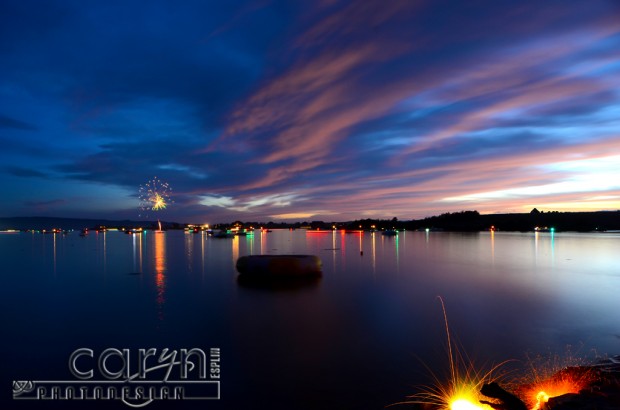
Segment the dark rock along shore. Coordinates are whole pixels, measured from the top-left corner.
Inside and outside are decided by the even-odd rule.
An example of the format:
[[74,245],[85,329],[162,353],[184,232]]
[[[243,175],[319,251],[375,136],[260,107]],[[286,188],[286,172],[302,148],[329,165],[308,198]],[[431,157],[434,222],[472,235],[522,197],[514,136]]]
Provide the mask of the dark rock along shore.
[[549,399],[547,406],[542,409],[555,410],[584,409],[585,410],[616,410],[620,409],[620,356],[617,356],[604,360],[586,369],[592,372],[592,380],[586,387],[576,394],[569,394]]
[[[590,366],[569,367],[556,373],[553,378],[561,379],[569,376],[575,379],[584,381],[584,387],[577,393],[570,393],[551,398],[541,406],[539,410],[616,410],[620,409],[620,355],[602,360]],[[524,402],[516,403],[512,400],[502,400],[502,404],[492,406],[496,409],[513,410],[527,408]],[[525,385],[515,388],[515,394],[520,397],[530,386]]]

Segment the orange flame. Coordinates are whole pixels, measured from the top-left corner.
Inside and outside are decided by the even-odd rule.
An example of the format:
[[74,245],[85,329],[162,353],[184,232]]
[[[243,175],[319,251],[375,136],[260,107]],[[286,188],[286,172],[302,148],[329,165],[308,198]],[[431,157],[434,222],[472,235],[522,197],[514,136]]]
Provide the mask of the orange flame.
[[536,381],[531,384],[523,386],[519,391],[519,395],[526,404],[532,410],[540,410],[549,399],[555,397],[570,393],[578,393],[588,385],[593,380],[593,374],[591,370],[583,367],[572,367],[560,371],[554,375],[544,380]]

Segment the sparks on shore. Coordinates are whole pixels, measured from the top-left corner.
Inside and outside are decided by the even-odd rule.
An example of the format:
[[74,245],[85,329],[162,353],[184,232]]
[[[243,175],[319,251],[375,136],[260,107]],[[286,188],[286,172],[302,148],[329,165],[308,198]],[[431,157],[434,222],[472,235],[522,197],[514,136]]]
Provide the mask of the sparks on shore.
[[496,379],[495,374],[506,362],[493,366],[487,371],[477,369],[468,357],[455,347],[453,348],[447,317],[446,309],[442,298],[438,297],[442,307],[447,340],[449,375],[448,380],[443,380],[427,367],[434,380],[434,384],[429,386],[422,386],[419,393],[409,396],[410,400],[395,404],[419,404],[430,405],[441,410],[493,410],[492,406],[480,402],[486,399],[480,392],[483,385]]
[[557,356],[550,359],[545,359],[540,357],[533,359],[529,359],[529,366],[530,374],[526,376],[524,381],[516,391],[517,395],[524,401],[529,409],[534,410],[541,410],[549,399],[555,397],[570,393],[578,393],[583,389],[592,381],[594,374],[590,367],[582,365],[580,360],[567,355],[563,360]]

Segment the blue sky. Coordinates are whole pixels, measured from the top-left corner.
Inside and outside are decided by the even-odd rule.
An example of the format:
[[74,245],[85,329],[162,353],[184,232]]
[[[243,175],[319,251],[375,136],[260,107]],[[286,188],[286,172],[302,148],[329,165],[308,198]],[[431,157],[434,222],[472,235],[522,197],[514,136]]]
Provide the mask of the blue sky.
[[172,204],[158,214],[163,219],[194,223],[240,220],[343,220],[378,217],[408,219],[473,208],[483,213],[527,212],[534,207],[551,211],[620,209],[620,3],[612,0],[566,1],[330,1],[105,1],[4,1],[0,3],[0,84],[0,216],[60,216],[138,219],[139,187],[155,177],[170,183]]

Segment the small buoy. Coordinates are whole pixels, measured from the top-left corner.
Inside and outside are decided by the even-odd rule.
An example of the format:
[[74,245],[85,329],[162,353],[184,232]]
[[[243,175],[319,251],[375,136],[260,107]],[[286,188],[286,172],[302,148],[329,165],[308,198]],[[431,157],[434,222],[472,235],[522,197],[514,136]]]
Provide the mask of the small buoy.
[[242,275],[257,277],[279,277],[320,276],[322,273],[322,262],[317,256],[313,255],[250,255],[241,257],[237,260],[236,267],[237,271]]
[[360,251],[360,255],[363,256],[364,252],[362,251]]

